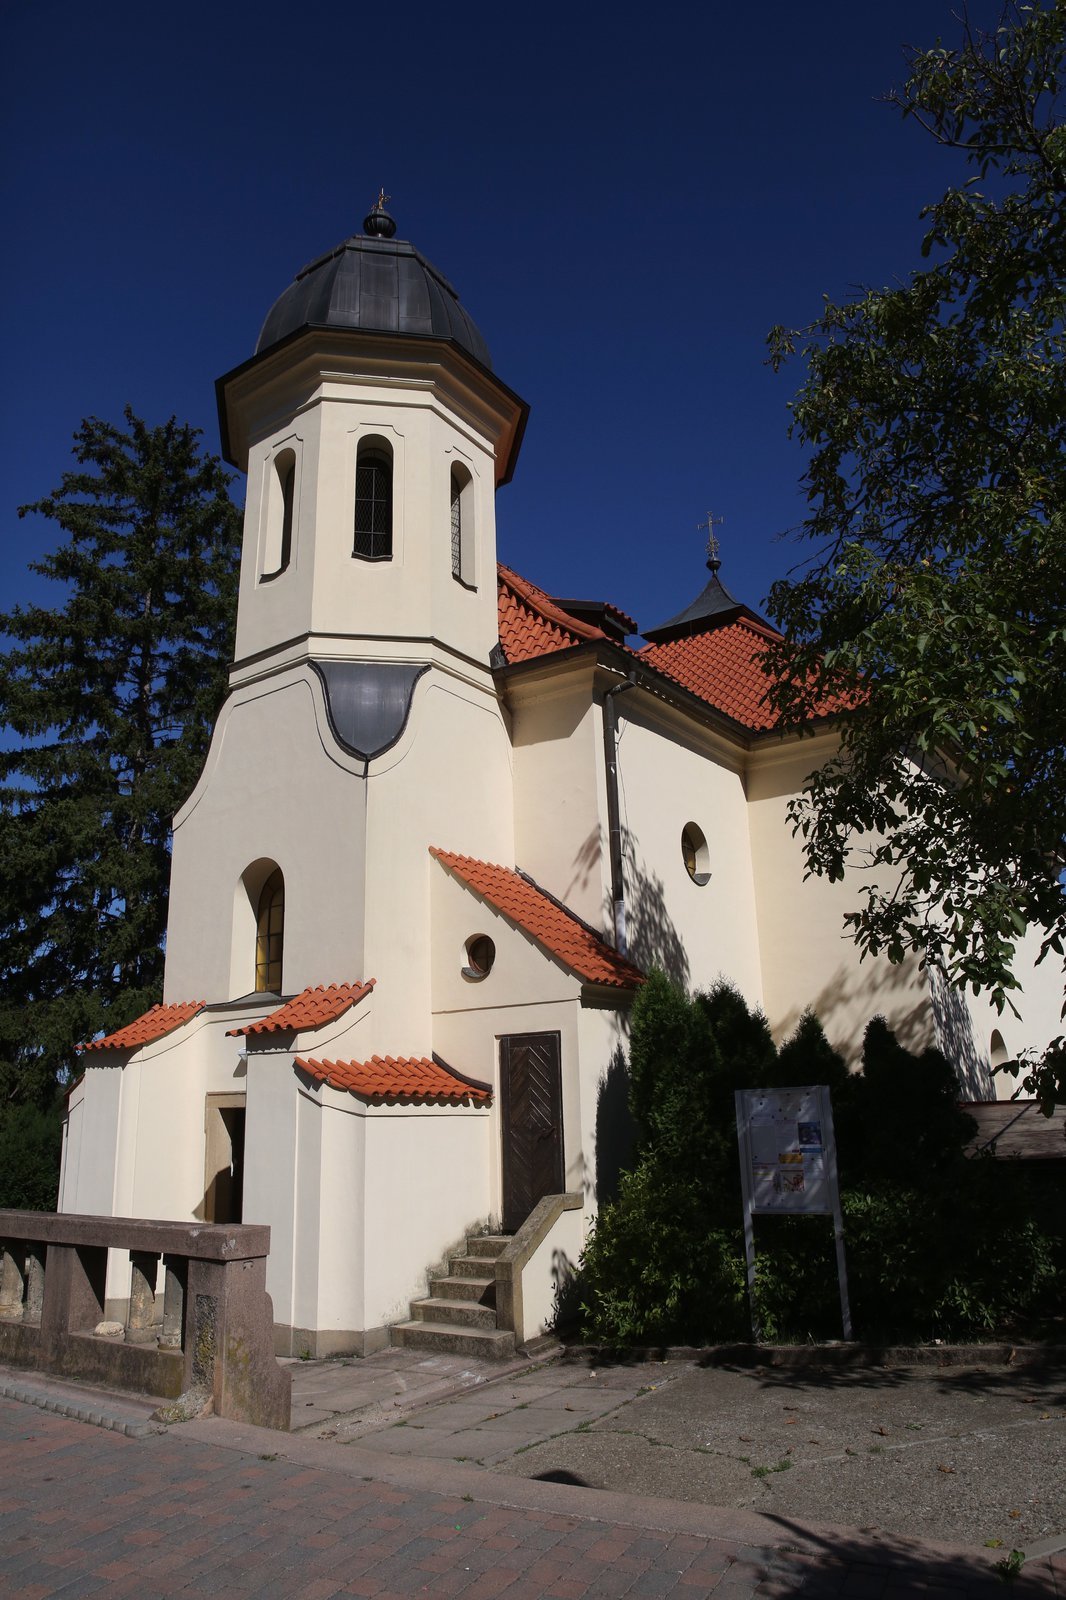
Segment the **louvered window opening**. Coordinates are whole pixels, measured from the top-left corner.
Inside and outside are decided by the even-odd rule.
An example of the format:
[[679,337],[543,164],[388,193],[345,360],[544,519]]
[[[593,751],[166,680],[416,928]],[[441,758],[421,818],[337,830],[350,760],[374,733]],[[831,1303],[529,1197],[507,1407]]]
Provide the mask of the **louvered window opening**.
[[451,479],[451,565],[452,577],[462,580],[462,494],[461,487],[454,473]]
[[363,559],[374,560],[390,559],[392,554],[392,465],[382,456],[362,455],[357,465],[356,483],[354,555]]
[[284,923],[284,885],[281,871],[275,871],[267,880],[260,897],[257,922],[256,963],[256,992],[281,993]]

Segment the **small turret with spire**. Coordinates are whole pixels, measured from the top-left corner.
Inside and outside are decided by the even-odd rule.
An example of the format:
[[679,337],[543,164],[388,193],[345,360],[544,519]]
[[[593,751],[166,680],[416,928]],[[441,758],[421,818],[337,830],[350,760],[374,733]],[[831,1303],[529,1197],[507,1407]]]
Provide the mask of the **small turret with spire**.
[[765,626],[765,619],[734,597],[720,581],[719,572],[721,565],[720,546],[715,530],[725,519],[708,511],[706,519],[697,525],[700,532],[706,534],[706,566],[712,576],[701,592],[689,606],[657,627],[642,630],[644,637],[655,644],[709,630],[744,616]]

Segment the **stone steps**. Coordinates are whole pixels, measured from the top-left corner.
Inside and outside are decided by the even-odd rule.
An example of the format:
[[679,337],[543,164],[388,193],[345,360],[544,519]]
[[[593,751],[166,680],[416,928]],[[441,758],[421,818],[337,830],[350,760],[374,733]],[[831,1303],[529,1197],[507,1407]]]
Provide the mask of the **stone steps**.
[[513,1332],[501,1330],[488,1331],[422,1321],[395,1324],[389,1329],[393,1345],[494,1360],[504,1360],[514,1355],[516,1348]]
[[504,1235],[469,1235],[463,1253],[450,1258],[448,1274],[430,1280],[428,1297],[410,1303],[410,1320],[391,1326],[390,1339],[392,1345],[499,1360],[515,1355],[515,1334],[498,1328],[495,1306],[495,1261],[510,1242]]
[[499,1256],[511,1241],[508,1235],[469,1235],[466,1241],[466,1249],[467,1257],[489,1258],[493,1261]]
[[435,1281],[432,1285],[434,1293],[431,1297],[410,1303],[411,1322],[422,1322],[495,1331],[497,1326],[495,1309],[491,1306],[483,1306],[474,1302],[440,1298],[435,1295],[437,1285]]
[[472,1302],[488,1307],[495,1306],[495,1278],[445,1277],[432,1279],[432,1293],[435,1298]]
[[483,1279],[494,1276],[492,1260],[482,1255],[465,1254],[450,1257],[450,1276],[472,1279]]

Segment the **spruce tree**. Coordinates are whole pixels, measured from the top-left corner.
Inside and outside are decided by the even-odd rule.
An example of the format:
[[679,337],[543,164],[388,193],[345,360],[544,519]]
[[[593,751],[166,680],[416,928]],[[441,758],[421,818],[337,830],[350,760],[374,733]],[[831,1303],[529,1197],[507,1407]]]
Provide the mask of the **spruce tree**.
[[52,494],[18,512],[41,514],[58,524],[65,541],[32,569],[57,584],[57,607],[27,606],[0,618],[9,646],[0,661],[0,719],[7,748],[0,753],[0,1114],[20,1106],[47,1106],[76,1063],[76,1043],[126,1023],[161,997],[172,816],[196,782],[222,699],[232,652],[241,521],[227,490],[231,475],[198,445],[198,431],[173,420],[152,428],[126,408],[124,428],[89,417],[74,435],[76,463]]

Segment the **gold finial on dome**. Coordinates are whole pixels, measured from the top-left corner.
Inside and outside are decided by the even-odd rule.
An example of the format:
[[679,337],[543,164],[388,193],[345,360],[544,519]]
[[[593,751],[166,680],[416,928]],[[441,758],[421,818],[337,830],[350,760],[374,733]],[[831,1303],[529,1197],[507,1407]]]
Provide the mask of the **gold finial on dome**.
[[363,224],[364,231],[368,236],[387,239],[392,238],[396,231],[396,224],[385,208],[388,202],[392,197],[386,194],[382,185],[379,191],[379,195]]

